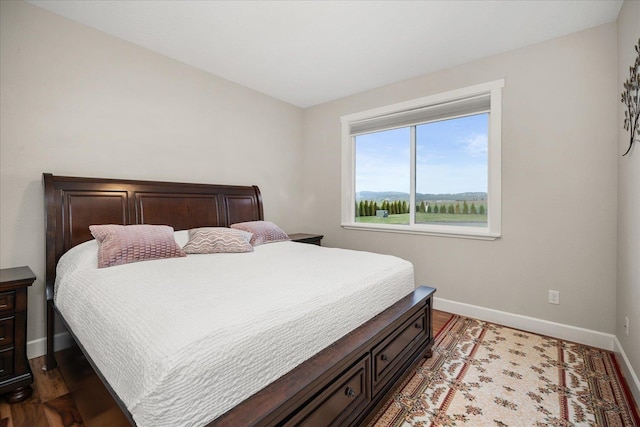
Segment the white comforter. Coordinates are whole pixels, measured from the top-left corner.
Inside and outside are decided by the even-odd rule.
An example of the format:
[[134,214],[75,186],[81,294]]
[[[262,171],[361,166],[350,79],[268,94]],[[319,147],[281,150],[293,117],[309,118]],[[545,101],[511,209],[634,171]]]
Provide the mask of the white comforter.
[[413,267],[409,262],[390,256],[289,242],[273,243],[256,247],[254,252],[238,254],[192,255],[181,258],[141,262],[102,269],[97,269],[97,243],[92,241],[76,247],[63,256],[58,264],[55,303],[79,340],[132,415],[138,426],[199,426],[211,421],[383,310],[414,289]]

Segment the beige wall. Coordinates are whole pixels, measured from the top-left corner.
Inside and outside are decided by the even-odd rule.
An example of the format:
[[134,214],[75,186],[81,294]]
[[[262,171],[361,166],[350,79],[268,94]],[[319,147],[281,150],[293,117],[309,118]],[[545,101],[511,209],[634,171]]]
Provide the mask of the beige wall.
[[[310,230],[324,233],[326,245],[383,252],[400,256],[414,262],[417,284],[438,287],[437,297],[609,333],[615,330],[616,252],[616,151],[618,86],[617,82],[616,27],[613,23],[529,47],[352,96],[305,110],[304,121],[304,207]],[[501,78],[504,78],[502,129],[502,237],[495,241],[487,241],[350,230],[340,228],[340,116]],[[546,302],[549,289],[560,290],[561,305],[551,305]]]
[[266,217],[290,232],[301,231],[301,223],[296,209],[301,192],[302,110],[58,16],[26,3],[1,1],[0,12],[0,97],[0,268],[29,264],[39,278],[29,292],[28,341],[44,337],[44,217],[42,172],[67,175],[259,185],[264,196]]
[[[618,116],[617,125],[619,146],[618,148],[618,249],[616,331],[615,332],[634,371],[640,375],[640,146],[640,142],[636,142],[633,151],[624,157],[619,156],[629,147],[629,132],[624,130],[622,126],[624,118],[624,105],[620,102],[618,106]],[[630,77],[629,68],[633,63],[637,55],[634,49],[640,38],[640,1],[626,1],[619,15],[618,22],[618,91],[622,93],[622,84]],[[624,330],[625,316],[630,319],[630,334],[627,338]],[[640,390],[635,389],[636,399],[640,402]]]

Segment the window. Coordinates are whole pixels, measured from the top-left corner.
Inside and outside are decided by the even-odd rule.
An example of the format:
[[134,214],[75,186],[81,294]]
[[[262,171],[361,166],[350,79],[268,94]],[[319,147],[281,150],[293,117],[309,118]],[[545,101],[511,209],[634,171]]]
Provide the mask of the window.
[[501,200],[500,167],[501,139],[500,133],[501,93],[504,81],[500,80],[342,117],[343,149],[342,225],[346,228],[411,233],[418,233],[486,239],[495,239],[501,235]]

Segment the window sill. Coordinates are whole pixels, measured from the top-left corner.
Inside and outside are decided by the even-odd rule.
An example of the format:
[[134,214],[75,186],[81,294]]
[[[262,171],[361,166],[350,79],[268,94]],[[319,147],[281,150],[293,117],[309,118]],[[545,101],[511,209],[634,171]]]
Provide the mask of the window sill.
[[462,226],[420,226],[398,225],[372,224],[344,223],[340,225],[345,229],[353,230],[383,232],[425,235],[444,237],[481,240],[497,240],[502,234],[493,232],[485,228]]

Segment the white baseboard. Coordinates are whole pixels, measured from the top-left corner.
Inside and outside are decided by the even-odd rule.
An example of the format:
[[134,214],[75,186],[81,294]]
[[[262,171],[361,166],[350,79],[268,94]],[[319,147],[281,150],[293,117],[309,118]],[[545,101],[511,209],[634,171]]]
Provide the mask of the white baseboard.
[[[27,342],[27,358],[32,359],[46,354],[46,337],[45,337]],[[70,347],[75,343],[68,332],[63,332],[55,335],[55,342],[54,351],[59,351]]]
[[614,335],[540,319],[507,312],[482,307],[434,297],[434,307],[435,309],[478,319],[548,336],[592,346],[612,351],[614,350]]
[[624,363],[618,363],[636,401],[640,403],[640,382],[625,353],[620,343],[615,335],[558,323],[507,312],[482,307],[434,297],[434,309],[473,318],[535,333],[604,349],[617,353]]
[[626,379],[632,394],[636,402],[640,402],[640,381],[638,377],[633,369],[627,356],[622,346],[617,337],[615,337],[615,347],[614,352],[620,357],[624,363],[619,363],[622,372]]

